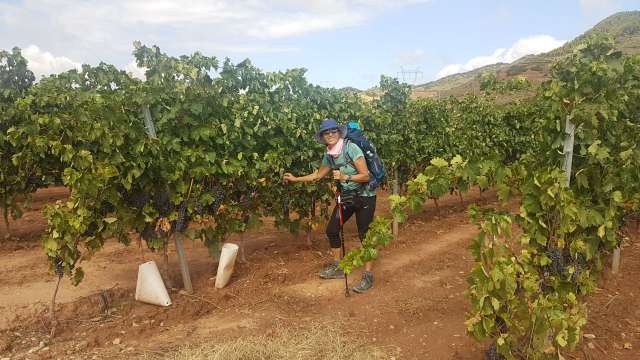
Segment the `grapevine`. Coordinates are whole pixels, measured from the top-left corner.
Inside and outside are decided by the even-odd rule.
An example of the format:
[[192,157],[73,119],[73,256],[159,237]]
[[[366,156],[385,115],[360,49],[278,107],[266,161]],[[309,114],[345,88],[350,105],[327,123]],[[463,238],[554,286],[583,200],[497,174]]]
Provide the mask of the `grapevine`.
[[[458,193],[461,203],[472,188],[496,190],[501,201],[518,201],[521,209],[516,215],[501,209],[470,207],[469,216],[480,230],[471,247],[476,264],[469,277],[471,309],[466,324],[468,333],[479,340],[491,339],[492,345],[487,354],[495,358],[557,358],[579,342],[587,314],[582,297],[593,290],[607,253],[621,245],[620,229],[640,211],[640,120],[640,57],[617,52],[611,39],[592,37],[553,67],[551,80],[540,87],[534,97],[499,105],[493,92],[530,90],[530,84],[520,80],[502,84],[489,74],[481,78],[483,94],[443,99],[410,99],[411,87],[389,77],[380,77],[380,96],[366,101],[353,92],[316,86],[307,81],[304,68],[265,73],[247,60],[236,64],[198,53],[174,57],[136,42],[133,51],[138,65],[147,69],[145,80],[135,79],[111,65],[101,64],[54,75],[36,83],[18,49],[0,52],[0,81],[5,89],[0,96],[0,130],[8,136],[0,138],[0,199],[6,227],[10,218],[18,218],[33,192],[58,181],[70,190],[68,202],[52,204],[43,211],[49,224],[41,242],[54,273],[79,284],[84,275],[80,262],[101,249],[110,237],[128,245],[132,231],[137,231],[151,249],[157,249],[178,233],[202,241],[213,255],[229,236],[260,225],[262,217],[275,217],[275,223],[292,231],[317,226],[316,201],[325,213],[334,196],[328,182],[282,185],[283,173],[307,174],[319,168],[323,147],[313,140],[317,125],[323,118],[356,119],[377,147],[395,187],[390,199],[393,218],[376,217],[361,247],[347,254],[340,265],[347,273],[378,257],[380,249],[392,242],[391,221],[402,222],[432,199]],[[565,174],[562,167],[566,124],[576,125],[573,170]],[[148,131],[149,116],[156,133]]]

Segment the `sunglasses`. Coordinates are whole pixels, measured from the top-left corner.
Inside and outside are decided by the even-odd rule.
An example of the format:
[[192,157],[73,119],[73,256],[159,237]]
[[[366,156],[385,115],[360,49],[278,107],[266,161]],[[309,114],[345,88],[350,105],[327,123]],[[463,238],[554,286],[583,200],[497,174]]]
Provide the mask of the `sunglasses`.
[[339,129],[328,129],[330,130],[323,131],[322,134],[323,136],[328,135],[333,135],[339,133]]

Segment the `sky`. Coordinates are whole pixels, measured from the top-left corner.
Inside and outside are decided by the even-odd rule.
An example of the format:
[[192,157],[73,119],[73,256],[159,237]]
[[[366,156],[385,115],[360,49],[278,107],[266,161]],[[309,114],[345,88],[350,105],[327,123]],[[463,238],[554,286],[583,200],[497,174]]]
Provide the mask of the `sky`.
[[227,57],[236,62],[249,58],[257,66],[267,72],[304,67],[310,82],[329,87],[351,86],[364,89],[377,85],[382,74],[393,76],[410,83],[422,83],[496,62],[511,62],[525,55],[550,51],[584,32],[601,20],[618,11],[640,10],[640,0],[557,0],[553,1],[459,0],[168,0],[0,0],[0,49],[22,48],[32,70],[39,77],[87,64],[110,63],[141,77],[144,72],[135,65],[132,54],[133,42],[138,40],[147,45],[156,45],[169,54],[176,56],[197,51],[223,59]]

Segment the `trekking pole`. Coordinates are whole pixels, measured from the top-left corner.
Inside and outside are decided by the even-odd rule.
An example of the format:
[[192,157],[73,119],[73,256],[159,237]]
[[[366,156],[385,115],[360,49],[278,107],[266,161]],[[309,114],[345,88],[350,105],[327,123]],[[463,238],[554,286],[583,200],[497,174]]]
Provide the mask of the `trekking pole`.
[[[344,258],[346,254],[345,247],[344,234],[343,211],[342,213],[343,207],[343,203],[342,205],[340,193],[338,193],[337,202],[339,217],[340,233],[342,253],[342,258]],[[344,273],[345,285],[345,298],[350,296],[348,285],[348,281],[346,272]]]

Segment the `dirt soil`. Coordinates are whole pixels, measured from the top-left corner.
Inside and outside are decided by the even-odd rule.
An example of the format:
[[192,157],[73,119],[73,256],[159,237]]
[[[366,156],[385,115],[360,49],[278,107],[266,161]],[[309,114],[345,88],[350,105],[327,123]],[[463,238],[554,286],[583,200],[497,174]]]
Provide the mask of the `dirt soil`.
[[[267,224],[259,230],[246,234],[247,263],[238,263],[229,286],[216,290],[214,283],[217,264],[201,243],[187,241],[186,248],[195,294],[187,295],[179,291],[181,279],[175,251],[171,248],[170,294],[173,304],[166,308],[135,302],[134,297],[138,265],[151,259],[162,265],[161,255],[138,247],[136,234],[130,247],[111,241],[83,267],[86,273],[84,281],[76,288],[63,278],[57,300],[58,325],[55,340],[48,340],[50,326],[48,310],[56,279],[49,270],[40,246],[40,238],[46,226],[40,211],[45,204],[65,199],[67,192],[64,188],[49,188],[36,193],[30,209],[21,220],[12,223],[12,238],[0,244],[0,359],[116,359],[169,352],[187,344],[196,344],[247,335],[268,334],[283,324],[297,327],[315,323],[341,323],[349,336],[387,350],[399,359],[483,359],[487,344],[479,344],[466,336],[464,322],[469,303],[465,296],[466,277],[474,263],[467,246],[477,231],[468,221],[465,207],[473,201],[485,206],[496,204],[495,194],[472,191],[461,204],[457,196],[449,196],[439,200],[439,212],[432,202],[400,228],[400,237],[388,248],[383,250],[375,268],[375,287],[366,294],[345,297],[343,280],[319,280],[316,274],[329,260],[328,243],[321,231],[315,234],[313,248],[306,246],[304,234],[294,235]],[[623,249],[621,272],[617,276],[606,272],[597,291],[587,299],[590,314],[585,333],[588,337],[567,358],[584,359],[640,359],[640,299],[637,281],[640,270],[640,243],[637,232],[631,234]],[[348,246],[358,246],[354,220],[345,227]],[[379,214],[388,213],[386,194],[378,198]],[[360,279],[359,271],[349,277],[350,284]]]

